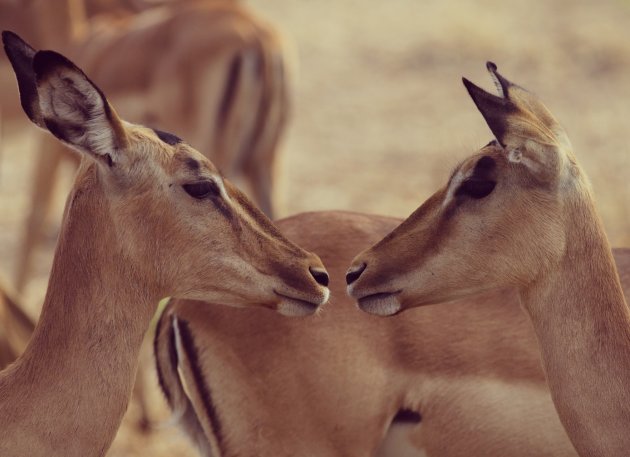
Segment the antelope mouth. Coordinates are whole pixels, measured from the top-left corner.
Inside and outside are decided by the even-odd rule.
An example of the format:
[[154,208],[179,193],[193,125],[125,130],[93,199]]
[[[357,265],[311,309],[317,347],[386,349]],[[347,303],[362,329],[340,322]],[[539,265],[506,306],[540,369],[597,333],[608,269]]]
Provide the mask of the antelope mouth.
[[402,306],[398,298],[400,291],[395,292],[384,292],[368,295],[358,299],[358,307],[363,311],[372,315],[385,316],[391,316],[396,314],[401,311]]
[[274,292],[280,299],[280,300],[275,310],[282,315],[291,317],[308,316],[316,313],[323,301],[313,302],[298,298],[288,296],[280,293],[274,290]]

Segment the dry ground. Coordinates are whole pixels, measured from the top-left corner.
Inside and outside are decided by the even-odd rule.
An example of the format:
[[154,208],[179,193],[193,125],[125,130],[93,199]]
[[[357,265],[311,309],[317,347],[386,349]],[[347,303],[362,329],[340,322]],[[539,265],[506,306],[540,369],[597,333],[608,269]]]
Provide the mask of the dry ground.
[[[449,170],[461,159],[489,140],[491,135],[460,82],[462,74],[487,88],[492,88],[483,63],[492,58],[506,77],[538,93],[566,127],[577,154],[591,178],[605,224],[614,245],[630,245],[630,186],[626,183],[630,170],[630,4],[627,0],[528,2],[486,0],[450,2],[434,0],[254,0],[250,3],[286,29],[299,51],[299,79],[296,89],[295,117],[285,144],[279,182],[283,216],[306,210],[338,208],[405,217],[447,179]],[[0,274],[11,278],[29,191],[29,174],[35,156],[30,146],[35,142],[33,129],[10,128],[5,134],[0,173]],[[133,434],[129,426],[123,426],[110,456],[163,455],[194,455],[175,431],[168,429],[142,437]],[[25,294],[33,309],[43,296],[53,245],[52,240],[47,251],[38,256],[38,275]]]

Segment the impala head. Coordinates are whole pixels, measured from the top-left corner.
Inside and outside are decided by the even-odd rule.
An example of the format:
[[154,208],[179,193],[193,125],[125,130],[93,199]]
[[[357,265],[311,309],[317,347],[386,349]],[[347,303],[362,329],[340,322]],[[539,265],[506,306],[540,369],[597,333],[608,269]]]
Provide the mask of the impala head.
[[115,233],[112,251],[121,253],[121,261],[132,265],[149,284],[155,284],[159,294],[243,306],[265,306],[291,315],[312,313],[328,299],[328,276],[319,258],[286,240],[266,217],[250,203],[246,197],[222,177],[210,161],[175,136],[122,121],[101,92],[80,69],[60,54],[50,51],[36,51],[14,34],[4,31],[3,42],[17,77],[22,105],[30,120],[84,156],[67,208],[68,213],[79,196],[88,194],[93,204],[106,209],[107,226],[99,227],[108,234]]
[[563,256],[568,216],[583,196],[590,200],[589,186],[574,158],[565,132],[536,96],[503,78],[491,62],[487,67],[498,89],[498,96],[490,94],[465,79],[464,84],[496,139],[457,166],[447,184],[430,198],[397,228],[374,246],[357,256],[347,273],[348,293],[356,299],[363,310],[374,314],[391,315],[407,308],[452,300],[490,289],[506,287],[522,287],[534,281]]

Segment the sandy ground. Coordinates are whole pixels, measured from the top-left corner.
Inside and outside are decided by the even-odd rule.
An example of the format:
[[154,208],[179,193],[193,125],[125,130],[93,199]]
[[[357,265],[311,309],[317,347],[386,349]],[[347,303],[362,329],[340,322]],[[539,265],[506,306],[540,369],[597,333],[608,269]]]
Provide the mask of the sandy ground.
[[[405,217],[446,180],[450,169],[460,160],[491,139],[491,135],[460,82],[462,74],[486,88],[493,88],[483,65],[492,58],[506,77],[539,94],[568,131],[577,155],[592,180],[602,216],[613,245],[630,245],[630,186],[626,183],[630,168],[630,5],[627,0],[530,2],[504,1],[372,0],[255,0],[248,2],[284,28],[300,54],[294,118],[283,149],[282,164],[278,179],[282,216],[302,211],[337,208]],[[0,173],[0,274],[11,279],[29,192],[30,169],[36,157],[32,148],[38,138],[32,128],[5,126]],[[176,430],[168,428],[141,437],[133,431],[134,405],[109,456],[170,455],[194,455]],[[44,292],[55,236],[52,232],[47,248],[38,255],[37,276],[24,295],[34,315]],[[59,189],[57,219],[70,178],[69,171]],[[164,416],[163,407],[156,403],[154,407]]]

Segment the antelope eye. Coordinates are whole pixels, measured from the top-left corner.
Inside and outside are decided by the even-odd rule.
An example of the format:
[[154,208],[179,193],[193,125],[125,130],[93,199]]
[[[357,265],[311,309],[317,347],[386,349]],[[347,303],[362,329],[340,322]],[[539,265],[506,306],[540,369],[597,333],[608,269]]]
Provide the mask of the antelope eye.
[[471,197],[475,199],[481,199],[487,197],[494,189],[496,185],[496,181],[486,180],[482,180],[471,179],[464,181],[458,189],[455,195],[465,195]]
[[216,196],[220,194],[220,190],[216,182],[209,180],[205,181],[201,181],[193,183],[181,185],[187,194],[196,199],[202,199],[208,197]]

